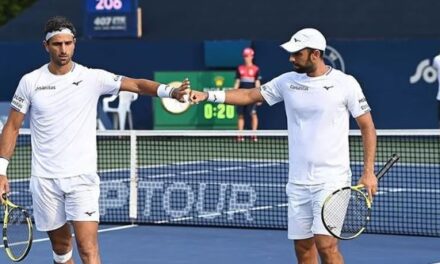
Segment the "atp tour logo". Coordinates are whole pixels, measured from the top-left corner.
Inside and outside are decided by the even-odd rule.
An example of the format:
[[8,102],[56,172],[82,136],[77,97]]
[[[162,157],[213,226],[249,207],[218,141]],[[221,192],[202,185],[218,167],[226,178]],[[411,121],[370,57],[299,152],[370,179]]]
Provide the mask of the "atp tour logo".
[[333,67],[333,68],[338,69],[344,72],[345,72],[345,64],[343,59],[340,53],[334,48],[330,46],[327,46],[325,51],[324,54],[324,58],[325,62]]
[[429,83],[434,83],[437,79],[437,72],[435,68],[430,64],[430,59],[424,59],[418,64],[415,72],[410,78],[410,84],[414,84],[418,82],[422,79],[426,82]]
[[[170,218],[174,221],[188,220],[200,218],[207,220],[212,220],[223,217],[230,221],[234,221],[237,217],[242,216],[246,222],[253,222],[254,218],[252,214],[256,211],[257,194],[264,191],[247,183],[213,183],[201,182],[193,183],[177,181],[176,182],[139,180],[138,185],[138,195],[139,203],[138,208],[142,218],[152,221],[165,223],[170,220],[163,220]],[[129,200],[130,190],[128,185],[122,181],[102,181],[100,187],[101,191],[100,204],[100,215],[104,216],[114,210],[119,211],[128,206]]]

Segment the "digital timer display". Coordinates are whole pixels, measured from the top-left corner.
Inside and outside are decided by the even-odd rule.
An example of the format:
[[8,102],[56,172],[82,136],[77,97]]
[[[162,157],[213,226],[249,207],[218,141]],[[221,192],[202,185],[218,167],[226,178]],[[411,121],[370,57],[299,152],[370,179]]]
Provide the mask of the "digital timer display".
[[203,108],[204,118],[208,120],[210,120],[214,118],[221,119],[234,119],[235,117],[236,111],[234,106],[232,105],[218,104],[205,103]]

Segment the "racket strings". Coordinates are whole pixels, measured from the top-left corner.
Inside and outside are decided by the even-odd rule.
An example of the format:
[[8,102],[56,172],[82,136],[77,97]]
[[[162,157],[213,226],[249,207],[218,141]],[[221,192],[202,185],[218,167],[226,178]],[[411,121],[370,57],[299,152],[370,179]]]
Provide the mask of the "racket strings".
[[16,257],[22,256],[26,251],[29,244],[29,240],[30,232],[28,225],[27,216],[20,208],[13,208],[9,213],[8,219],[8,223],[6,231],[8,246],[12,254]]
[[346,238],[352,237],[361,231],[367,223],[369,219],[369,210],[367,202],[361,192],[350,189],[344,189],[333,195],[327,202],[323,212],[325,220],[325,223],[330,231],[339,237]]

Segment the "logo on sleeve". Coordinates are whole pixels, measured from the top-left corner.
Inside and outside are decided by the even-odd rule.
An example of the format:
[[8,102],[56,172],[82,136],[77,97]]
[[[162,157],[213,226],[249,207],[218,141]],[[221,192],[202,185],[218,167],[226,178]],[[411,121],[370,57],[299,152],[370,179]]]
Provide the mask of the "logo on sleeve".
[[358,101],[360,105],[361,110],[368,111],[370,111],[370,108],[365,97],[362,98],[358,100]]
[[15,96],[14,94],[13,99],[11,103],[14,108],[18,110],[21,110],[23,108],[24,98],[20,96],[16,95]]

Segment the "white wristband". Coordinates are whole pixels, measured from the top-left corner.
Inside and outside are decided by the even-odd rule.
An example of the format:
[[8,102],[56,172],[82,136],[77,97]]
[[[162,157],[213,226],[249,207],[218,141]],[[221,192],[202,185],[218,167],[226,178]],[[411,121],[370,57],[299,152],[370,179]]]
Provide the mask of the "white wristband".
[[8,164],[9,164],[9,160],[5,158],[1,157],[0,158],[0,175],[2,175],[6,176],[7,174],[6,175]]
[[208,91],[208,96],[207,101],[217,103],[224,103],[225,101],[226,94],[225,91]]
[[157,89],[157,93],[158,97],[165,98],[172,98],[172,95],[174,88],[173,88],[169,86],[164,84],[160,84],[158,88]]

